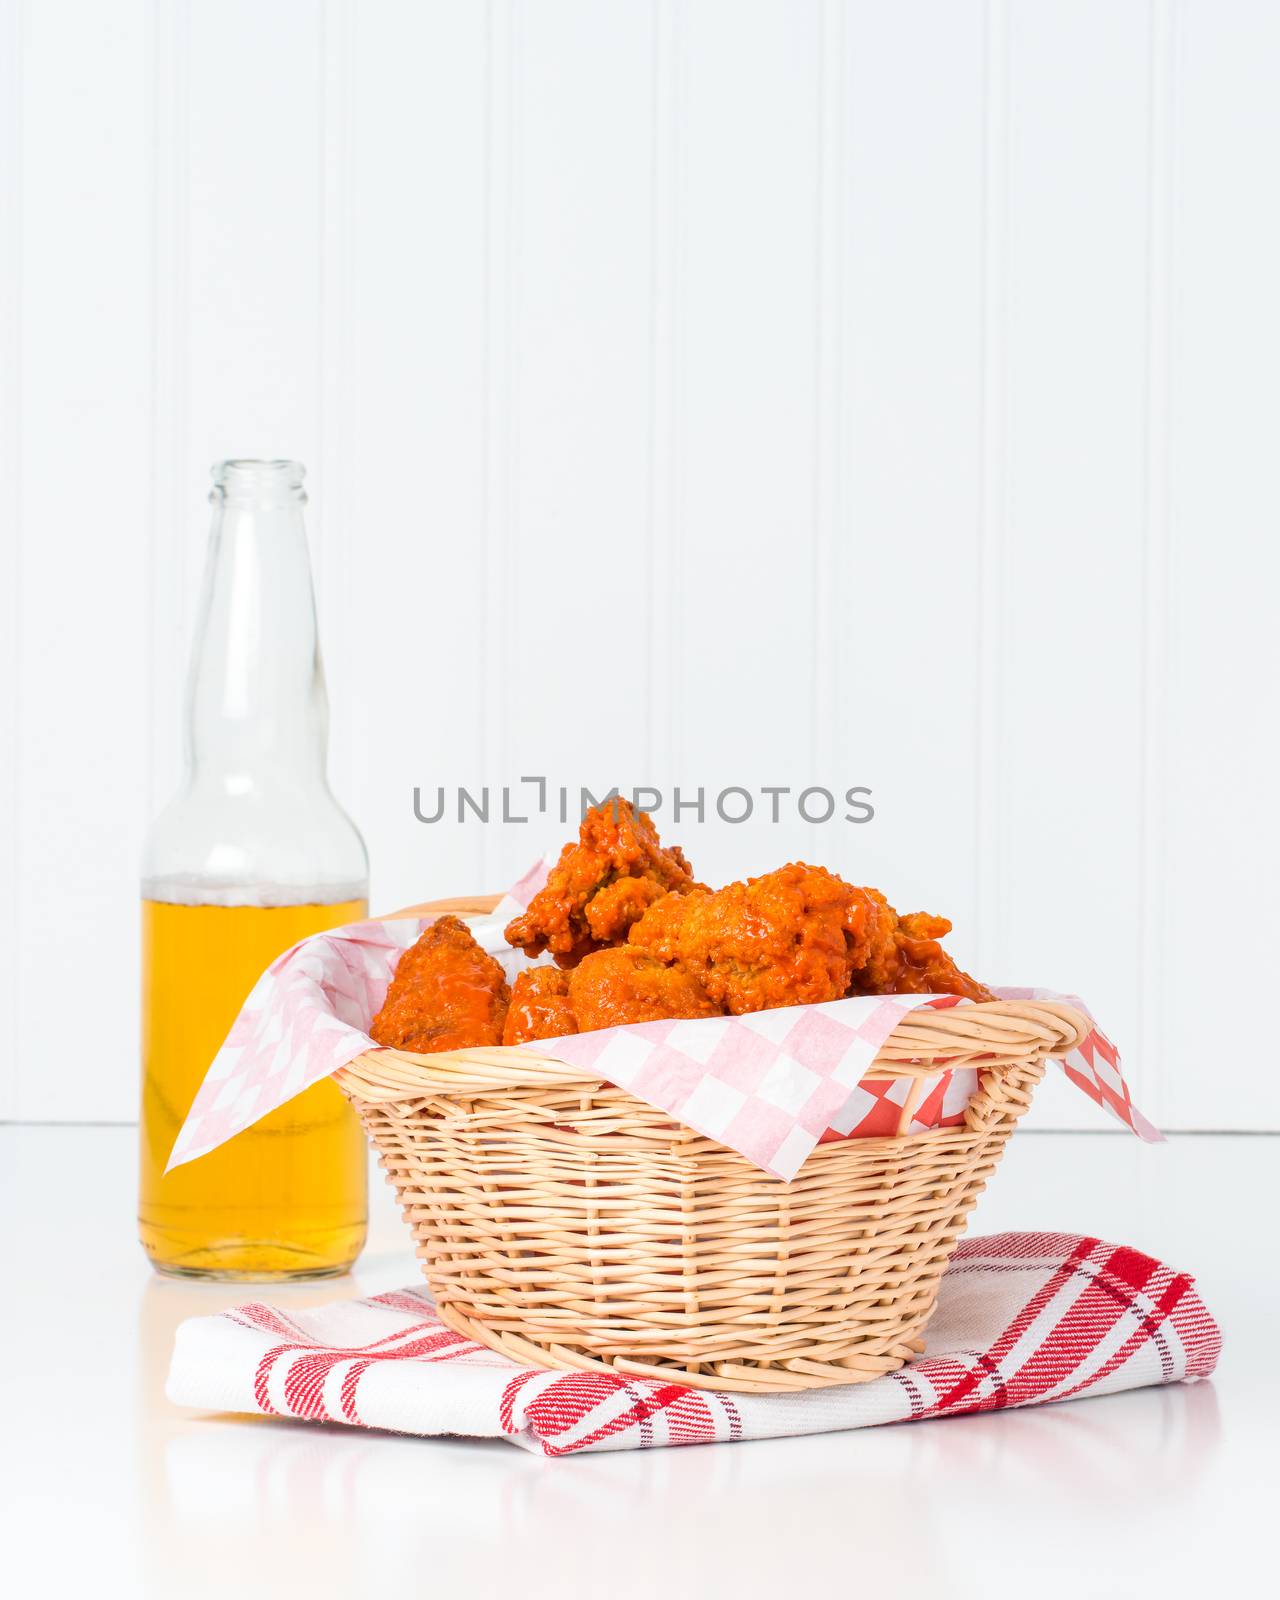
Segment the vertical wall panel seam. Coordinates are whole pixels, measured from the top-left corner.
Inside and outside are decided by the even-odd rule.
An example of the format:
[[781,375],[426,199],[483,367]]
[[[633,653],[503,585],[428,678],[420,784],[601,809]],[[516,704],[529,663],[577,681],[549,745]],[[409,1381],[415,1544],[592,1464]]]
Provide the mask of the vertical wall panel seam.
[[1002,718],[1007,544],[1005,454],[1007,305],[1008,171],[1008,15],[1005,0],[988,0],[985,14],[983,176],[983,230],[980,435],[981,465],[978,540],[978,719],[976,881],[978,904],[977,970],[991,970],[1005,899],[1005,856],[1001,840],[1007,783]]
[[[840,469],[842,342],[841,250],[844,237],[843,219],[845,68],[844,11],[842,0],[823,0],[820,18],[818,72],[818,132],[815,241],[816,288],[814,326],[815,358],[813,526],[811,621],[812,688],[810,702],[810,783],[829,785],[839,781],[842,789],[853,780],[835,771],[835,688],[833,677],[840,599],[835,581],[841,505]],[[810,828],[813,859],[821,858],[821,825]]]
[[1173,172],[1173,16],[1169,0],[1151,0],[1148,74],[1147,223],[1147,320],[1144,513],[1142,543],[1140,818],[1142,845],[1139,864],[1138,1034],[1129,1078],[1137,1099],[1158,1119],[1163,1113],[1162,1096],[1156,1093],[1156,1077],[1163,1065],[1163,964],[1165,812],[1164,791],[1166,705],[1170,432],[1171,398],[1170,329],[1173,250],[1171,211]]
[[[177,573],[180,624],[176,644],[178,674],[185,677],[187,652],[191,649],[199,597],[199,577],[204,564],[205,540],[202,532],[188,536],[192,511],[186,474],[191,458],[190,416],[192,363],[191,337],[192,315],[190,259],[191,236],[190,217],[192,180],[191,143],[191,0],[179,0],[174,7],[177,31],[174,65],[175,82],[174,91],[176,183],[174,194],[173,240],[175,245],[174,350],[174,420],[171,515],[167,536],[176,542],[178,552]],[[197,527],[203,531],[208,516],[199,516]],[[213,464],[203,462],[198,465],[206,469]]]
[[168,799],[177,779],[170,756],[183,736],[180,720],[185,697],[174,686],[185,683],[189,637],[187,622],[187,574],[193,516],[198,516],[197,485],[186,482],[191,459],[187,432],[189,353],[189,126],[188,91],[190,20],[188,0],[152,0],[146,35],[150,61],[151,192],[150,239],[151,304],[150,441],[146,615],[149,688],[135,714],[146,719],[147,802],[152,818]]
[[[8,390],[5,449],[8,456],[9,569],[5,576],[6,605],[4,654],[0,661],[4,681],[6,749],[2,752],[5,790],[4,811],[8,885],[4,912],[11,940],[22,926],[20,843],[22,828],[22,648],[21,605],[23,524],[22,335],[23,279],[22,246],[23,221],[24,99],[23,66],[25,35],[25,0],[10,0],[5,8],[7,24],[5,50],[8,65],[3,100],[8,112],[8,166],[4,207],[7,218],[5,275],[8,281],[4,373],[0,375]],[[5,1049],[0,1095],[0,1117],[16,1119],[20,1114],[20,1079],[17,1069],[18,968],[15,949],[6,943],[3,990]]]
[[666,704],[651,690],[653,707],[665,710],[665,726],[656,744],[668,767],[654,780],[666,785],[689,782],[684,709],[688,681],[681,565],[677,557],[684,535],[686,382],[685,339],[685,260],[687,245],[685,201],[687,173],[683,105],[685,90],[684,34],[678,0],[660,0],[660,15],[665,25],[665,60],[667,191],[663,207],[667,260],[665,322],[667,361],[665,441],[666,451],[661,487],[666,499],[664,538],[665,565],[656,595],[666,656],[662,680]]
[[[160,170],[162,125],[160,84],[162,65],[159,0],[151,0],[147,29],[149,106],[148,117],[150,168],[150,378],[149,389],[151,458],[148,465],[148,495],[145,617],[147,629],[148,683],[156,684],[158,661],[157,634],[159,609],[157,593],[160,558],[161,353],[160,304],[161,174]],[[157,708],[154,688],[148,694],[146,708],[146,792],[148,808],[154,813],[159,785],[156,739]]]
[[672,561],[673,342],[674,242],[675,227],[674,64],[675,14],[673,0],[655,0],[652,9],[651,155],[650,424],[648,475],[647,647],[648,665],[645,711],[647,772],[631,774],[644,783],[656,783],[658,771],[670,758],[670,737],[658,727],[659,708],[671,702],[669,591]]
[[674,552],[681,550],[687,529],[687,469],[688,372],[687,349],[688,159],[685,105],[689,87],[681,9],[673,6],[669,73],[671,109],[671,292],[670,319],[671,341],[670,429],[671,451],[669,463],[670,517],[669,537],[673,556],[668,565],[665,593],[670,623],[669,654],[673,664],[668,753],[673,769],[666,781],[690,777],[685,715],[687,675],[686,637],[688,614],[685,603],[685,589]]
[[498,705],[497,744],[499,781],[508,781],[511,750],[509,711],[510,700],[509,673],[517,654],[513,647],[516,624],[516,573],[515,554],[520,532],[520,494],[522,482],[520,448],[521,349],[519,335],[522,309],[521,234],[523,215],[523,43],[525,26],[533,26],[534,10],[516,2],[512,5],[506,78],[508,109],[506,128],[506,224],[503,272],[503,296],[505,312],[503,387],[502,399],[506,445],[502,522],[501,603],[504,645],[507,651]]
[[[513,780],[506,767],[509,746],[506,709],[510,663],[516,658],[511,632],[515,624],[513,556],[515,475],[514,406],[514,291],[517,247],[514,235],[517,188],[515,133],[518,119],[519,11],[506,0],[490,0],[486,23],[484,394],[483,449],[484,607],[494,626],[476,632],[483,686],[480,708],[482,774],[458,775],[459,781],[483,781],[495,786]],[[485,886],[491,888],[500,858],[487,828],[479,827],[478,870]]]
[[[498,160],[501,103],[498,78],[498,11],[504,0],[488,0],[485,24],[485,70],[483,254],[484,272],[483,326],[482,509],[482,533],[484,548],[482,566],[483,599],[493,595],[496,575],[496,498],[498,487],[496,439],[497,409],[495,399],[497,247],[496,171]],[[482,639],[476,635],[476,667],[484,687],[478,704],[479,748],[487,780],[490,776],[492,710],[496,695],[501,693],[499,660],[503,654],[501,640],[495,637],[493,652],[486,651]],[[488,892],[491,853],[482,835],[479,865],[483,889]],[[458,780],[471,781],[473,776],[458,774]]]
[[189,276],[188,212],[189,208],[189,7],[186,0],[154,0],[150,30],[152,57],[152,273],[152,448],[150,514],[149,650],[152,689],[148,703],[149,797],[153,813],[167,798],[173,775],[168,765],[163,771],[158,752],[172,748],[181,707],[172,686],[184,678],[190,621],[188,571],[191,519],[196,513],[195,484],[188,484]]
[[[347,559],[353,549],[354,524],[351,470],[355,447],[354,412],[355,391],[353,314],[355,261],[354,186],[352,177],[354,13],[350,0],[325,0],[320,16],[320,113],[318,133],[320,171],[319,321],[320,392],[319,409],[320,487],[318,577],[324,595],[322,644],[327,663],[330,698],[340,707],[344,726],[349,722],[348,699],[353,676],[346,646],[353,630],[340,610],[348,592]],[[338,794],[345,804],[351,799],[353,777],[351,743],[345,740],[339,762],[329,761]]]

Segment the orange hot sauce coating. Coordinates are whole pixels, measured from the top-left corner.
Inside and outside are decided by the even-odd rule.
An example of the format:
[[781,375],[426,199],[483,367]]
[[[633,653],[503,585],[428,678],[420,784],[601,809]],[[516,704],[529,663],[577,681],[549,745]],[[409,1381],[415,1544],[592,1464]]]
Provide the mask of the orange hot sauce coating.
[[679,848],[663,848],[648,813],[635,811],[625,799],[617,799],[594,808],[584,816],[577,843],[566,844],[544,887],[506,930],[507,941],[532,957],[549,950],[559,965],[570,968],[592,951],[625,941],[629,928],[665,893],[683,894],[696,887],[688,864]]
[[569,976],[542,968],[520,975],[503,1042],[515,1043],[645,1020],[734,1014],[834,1000],[849,995],[934,992],[987,1001],[992,992],[958,967],[938,941],[952,927],[947,919],[920,912],[900,916],[878,889],[850,885],[826,869],[799,863],[714,891],[696,883],[680,849],[662,846],[649,816],[620,799],[595,808],[583,819],[577,843],[566,844],[544,887],[505,931],[508,941],[532,956],[548,950]]
[[568,993],[580,1033],[625,1024],[660,1020],[698,1018],[724,1014],[722,1008],[707,995],[695,976],[677,966],[667,966],[644,951],[629,945],[588,954],[568,975]]
[[513,986],[502,1037],[503,1045],[518,1045],[536,1040],[566,1036],[577,1032],[578,1028],[568,993],[569,974],[557,967],[535,967],[518,972]]
[[696,976],[707,994],[732,1014],[833,1000],[848,994],[947,993],[978,1000],[992,998],[989,990],[960,970],[937,942],[951,923],[923,912],[900,917],[879,891],[851,886],[822,868],[793,863],[757,878],[716,891],[699,890],[660,900],[631,928],[630,944]]
[[866,919],[866,909],[853,888],[823,868],[794,863],[760,877],[713,892],[704,890],[659,902],[630,931],[630,945],[646,950],[661,962],[680,967],[698,979],[709,998],[733,1014],[833,1000],[845,995],[852,969],[854,944]]
[[501,965],[480,947],[465,924],[453,916],[443,916],[426,929],[415,944],[401,955],[382,1007],[370,1028],[370,1036],[379,1044],[408,1051],[425,1053],[500,1044],[510,995]]
[[899,915],[878,890],[866,888],[857,890],[866,908],[863,934],[855,943],[854,967],[848,992],[853,995],[904,993],[954,994],[977,1001],[994,999],[992,991],[960,969],[938,942],[953,926],[948,919],[922,912]]

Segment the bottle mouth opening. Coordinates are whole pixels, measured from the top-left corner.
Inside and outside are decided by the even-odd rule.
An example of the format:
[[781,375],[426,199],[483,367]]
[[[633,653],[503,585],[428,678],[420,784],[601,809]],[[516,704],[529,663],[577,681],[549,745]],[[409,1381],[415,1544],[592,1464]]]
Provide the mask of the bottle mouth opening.
[[282,459],[235,458],[220,462],[210,470],[214,485],[209,497],[214,502],[227,500],[250,501],[259,504],[303,504],[306,498],[303,486],[305,467],[299,462]]

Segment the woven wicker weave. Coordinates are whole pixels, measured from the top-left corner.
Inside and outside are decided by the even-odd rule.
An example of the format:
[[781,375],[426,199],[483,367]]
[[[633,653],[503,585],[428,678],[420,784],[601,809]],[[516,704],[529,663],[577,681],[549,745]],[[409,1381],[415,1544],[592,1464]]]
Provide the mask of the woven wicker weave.
[[[453,1329],[526,1365],[613,1370],[727,1391],[774,1392],[861,1381],[896,1369],[917,1354],[947,1260],[1050,1056],[1064,1054],[1084,1038],[1086,1021],[1070,1007],[1044,1002],[996,1002],[911,1014],[880,1049],[870,1077],[924,1079],[946,1065],[979,1064],[980,1085],[960,1128],[820,1144],[790,1184],[773,1179],[718,1142],[701,1137],[625,1092],[527,1048],[467,1050],[434,1055],[371,1050],[337,1075],[360,1114],[411,1226],[441,1318]],[[489,911],[493,901],[451,902],[450,910]],[[919,1091],[911,1092],[899,1126],[907,1128]]]

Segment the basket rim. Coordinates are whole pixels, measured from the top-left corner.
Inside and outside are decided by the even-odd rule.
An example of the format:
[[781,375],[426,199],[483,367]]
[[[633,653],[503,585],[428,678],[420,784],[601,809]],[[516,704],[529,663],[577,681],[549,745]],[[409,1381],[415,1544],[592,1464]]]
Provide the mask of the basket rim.
[[[987,1072],[1067,1054],[1082,1042],[1093,1026],[1079,1010],[1060,1001],[975,1001],[940,1011],[924,1006],[902,1019],[878,1052],[863,1078],[879,1081],[927,1077],[949,1066],[979,1064]],[[609,1081],[600,1074],[524,1046],[495,1046],[427,1054],[371,1045],[333,1075],[354,1099],[383,1103],[441,1094],[499,1092],[509,1089],[561,1086],[591,1091]]]

